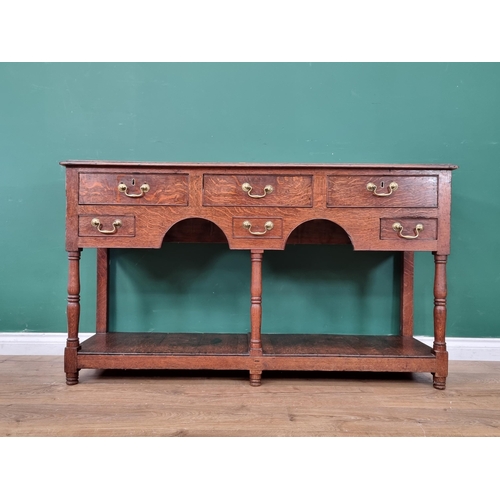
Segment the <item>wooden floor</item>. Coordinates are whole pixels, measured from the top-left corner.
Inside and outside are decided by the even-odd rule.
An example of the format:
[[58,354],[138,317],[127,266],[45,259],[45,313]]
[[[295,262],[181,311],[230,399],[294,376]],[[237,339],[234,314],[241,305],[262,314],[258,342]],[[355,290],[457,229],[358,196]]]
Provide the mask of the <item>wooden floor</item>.
[[0,356],[0,436],[500,436],[500,362],[450,362],[450,372],[446,391],[433,389],[431,374],[385,374],[264,372],[262,387],[250,387],[246,372],[211,372],[84,370],[80,372],[80,384],[66,387],[62,357],[48,356]]

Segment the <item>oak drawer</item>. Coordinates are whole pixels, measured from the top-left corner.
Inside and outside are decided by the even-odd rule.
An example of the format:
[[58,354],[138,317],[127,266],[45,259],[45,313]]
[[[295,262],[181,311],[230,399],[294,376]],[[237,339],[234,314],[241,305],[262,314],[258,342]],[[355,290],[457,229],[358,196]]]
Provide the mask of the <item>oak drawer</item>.
[[277,239],[283,238],[283,223],[281,218],[265,217],[233,217],[233,238],[269,239],[272,238]]
[[220,174],[214,175],[206,174],[203,179],[203,206],[273,206],[296,207],[312,207],[312,176],[306,175],[228,175]]
[[188,174],[182,174],[114,173],[79,173],[79,204],[102,204],[125,205],[167,205],[184,206],[188,205]]
[[438,176],[408,176],[376,175],[372,176],[364,175],[329,175],[328,180],[327,207],[392,207],[407,208],[425,207],[429,208],[437,207],[438,181]]
[[107,215],[80,215],[78,219],[79,233],[78,231],[79,236],[84,237],[131,237],[135,236],[135,216]]
[[400,218],[384,218],[380,220],[380,240],[399,240],[401,239],[410,241],[415,240],[437,240],[437,219],[433,218],[410,218],[406,217]]

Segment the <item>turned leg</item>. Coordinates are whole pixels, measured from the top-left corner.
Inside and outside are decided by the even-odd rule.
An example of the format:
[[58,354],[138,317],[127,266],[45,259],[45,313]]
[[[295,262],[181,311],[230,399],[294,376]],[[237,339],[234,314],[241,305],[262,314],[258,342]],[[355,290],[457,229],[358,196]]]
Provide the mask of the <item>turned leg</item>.
[[400,303],[400,334],[403,336],[413,337],[414,315],[414,252],[404,251],[402,255],[401,284]]
[[68,286],[67,311],[68,331],[68,336],[64,356],[64,367],[66,375],[66,383],[69,385],[74,385],[78,383],[77,352],[79,348],[79,340],[78,336],[79,328],[80,306],[80,274],[79,267],[81,250],[68,252],[69,265]]
[[109,249],[105,248],[97,248],[97,293],[96,316],[96,333],[108,333],[108,298],[109,258]]
[[262,355],[261,327],[262,309],[262,266],[263,250],[251,250],[251,309],[250,313],[251,325],[250,348],[250,354],[258,355]]
[[434,340],[433,349],[437,359],[437,369],[433,376],[433,381],[435,389],[445,389],[446,382],[446,378],[448,374],[448,354],[446,350],[445,334],[446,326],[446,302],[447,290],[446,271],[447,255],[440,255],[434,252],[435,269],[434,292]]
[[262,371],[255,371],[251,370],[250,373],[250,385],[254,387],[260,386],[261,384]]
[[[251,250],[251,308],[250,315],[251,323],[250,346],[250,356],[262,356],[261,326],[262,312],[262,266],[263,250]],[[262,371],[257,370],[250,370],[250,384],[253,386],[260,386]]]

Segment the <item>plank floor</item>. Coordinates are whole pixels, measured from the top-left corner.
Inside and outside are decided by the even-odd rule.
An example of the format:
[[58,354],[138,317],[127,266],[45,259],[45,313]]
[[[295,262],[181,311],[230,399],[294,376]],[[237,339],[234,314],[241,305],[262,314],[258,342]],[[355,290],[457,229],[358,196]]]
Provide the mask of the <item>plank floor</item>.
[[446,391],[433,389],[431,374],[401,374],[264,372],[262,387],[250,387],[246,372],[143,371],[85,370],[80,371],[80,384],[66,387],[63,369],[63,358],[58,356],[0,356],[0,436],[500,436],[500,362],[450,362],[450,373]]

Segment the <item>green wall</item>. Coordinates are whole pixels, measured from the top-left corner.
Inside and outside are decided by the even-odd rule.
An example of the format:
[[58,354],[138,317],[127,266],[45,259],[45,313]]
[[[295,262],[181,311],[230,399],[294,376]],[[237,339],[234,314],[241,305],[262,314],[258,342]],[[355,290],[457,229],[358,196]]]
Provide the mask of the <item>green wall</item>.
[[[0,331],[64,332],[67,262],[64,247],[64,169],[57,162],[68,159],[184,161],[364,162],[455,163],[461,168],[453,173],[452,252],[449,262],[448,336],[500,337],[498,313],[500,293],[500,194],[500,63],[260,63],[153,63],[1,63],[0,68]],[[195,245],[165,244],[161,250],[113,250],[111,328],[120,330],[245,332],[249,330],[249,253],[228,251],[226,245]],[[267,252],[264,257],[264,332],[396,333],[398,329],[398,257],[390,253],[353,252],[351,247],[290,246],[283,252]],[[431,334],[433,261],[431,254],[416,254],[416,335]],[[95,250],[84,250],[82,257],[82,332],[94,331]]]

